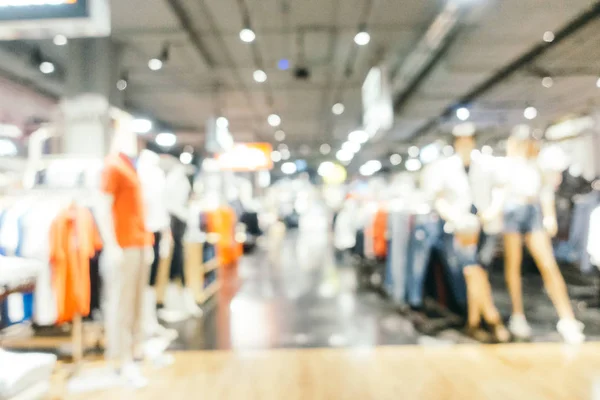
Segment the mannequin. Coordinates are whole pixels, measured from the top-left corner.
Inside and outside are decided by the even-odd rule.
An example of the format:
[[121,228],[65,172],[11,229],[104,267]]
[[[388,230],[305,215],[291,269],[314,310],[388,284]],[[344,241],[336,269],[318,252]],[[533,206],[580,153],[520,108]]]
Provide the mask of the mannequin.
[[512,303],[512,315],[510,319],[509,328],[515,337],[525,339],[531,337],[531,329],[525,317],[522,296],[521,274],[522,248],[523,239],[535,261],[543,279],[547,292],[555,307],[560,319],[556,328],[567,343],[578,343],[584,341],[583,325],[575,319],[568,295],[566,285],[554,257],[550,238],[556,234],[557,230],[554,202],[555,175],[536,161],[538,152],[537,143],[530,137],[528,127],[516,127],[507,143],[507,153],[506,164],[501,170],[507,174],[501,182],[502,191],[501,196],[503,205],[505,262],[505,276]]
[[166,180],[164,172],[159,165],[160,159],[159,155],[149,150],[145,149],[140,152],[137,164],[137,168],[140,179],[145,212],[145,223],[147,231],[152,233],[154,237],[153,253],[154,259],[151,265],[149,285],[145,290],[144,297],[144,328],[147,337],[159,335],[173,339],[177,337],[177,331],[165,328],[158,323],[156,312],[157,300],[155,287],[160,263],[166,258],[165,253],[162,249],[169,246],[169,232],[170,219],[166,204]]
[[489,197],[477,192],[492,190],[486,184],[486,178],[481,166],[472,159],[475,142],[472,130],[464,134],[456,135],[454,143],[455,155],[437,162],[429,177],[429,190],[433,190],[435,208],[445,222],[444,231],[453,233],[453,243],[444,245],[448,261],[460,269],[465,279],[467,304],[467,333],[479,340],[487,340],[486,335],[480,328],[482,317],[491,329],[495,342],[507,342],[510,337],[493,302],[491,287],[488,274],[482,265],[492,260],[481,260],[482,251],[478,251],[489,246],[494,247],[493,236],[486,237],[485,242],[481,241],[480,231],[482,222],[484,230],[490,231],[493,224],[489,221],[479,220],[477,213],[481,210],[484,215],[490,206]]
[[144,210],[140,183],[133,158],[137,156],[137,141],[134,134],[116,131],[111,154],[107,157],[102,175],[101,189],[104,195],[96,211],[96,219],[104,244],[101,262],[101,268],[105,284],[106,346],[106,357],[120,363],[120,373],[132,386],[139,387],[147,386],[147,380],[142,375],[133,360],[141,355],[143,338],[142,318],[143,302],[143,293],[149,277],[149,267],[153,260],[152,244],[153,240],[152,234],[147,231],[144,224]]
[[[190,197],[191,185],[186,174],[184,166],[178,163],[169,170],[166,179],[166,188],[168,195],[166,205],[170,218],[171,233],[173,238],[173,248],[169,275],[170,283],[166,290],[168,291],[167,300],[172,304],[165,304],[169,309],[180,309],[189,315],[197,317],[202,316],[202,311],[197,305],[193,291],[188,287],[186,287],[186,277],[184,271],[184,247],[183,242],[187,223],[189,216],[188,204]],[[182,290],[172,282],[176,279],[180,279],[183,288]]]

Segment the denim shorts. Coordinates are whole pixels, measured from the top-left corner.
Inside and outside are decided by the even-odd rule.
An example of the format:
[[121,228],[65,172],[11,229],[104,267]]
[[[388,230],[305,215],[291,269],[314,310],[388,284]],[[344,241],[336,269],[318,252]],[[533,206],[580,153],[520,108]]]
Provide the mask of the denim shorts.
[[543,230],[543,216],[540,204],[508,204],[504,209],[504,232],[509,233],[519,233],[524,234]]

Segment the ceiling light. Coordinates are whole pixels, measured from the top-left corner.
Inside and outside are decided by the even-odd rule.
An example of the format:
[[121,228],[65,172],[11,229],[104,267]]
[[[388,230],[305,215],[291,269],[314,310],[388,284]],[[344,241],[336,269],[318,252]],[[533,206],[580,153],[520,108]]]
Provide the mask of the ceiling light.
[[18,151],[17,147],[16,146],[13,141],[6,139],[0,139],[0,156],[13,156],[17,155]]
[[598,80],[596,81],[596,85],[599,89],[600,87],[600,78],[598,78]]
[[488,145],[484,145],[481,150],[481,153],[487,155],[492,155],[493,153],[493,149],[492,147]]
[[289,175],[293,174],[297,171],[297,167],[295,163],[291,162],[287,162],[281,165],[281,171],[285,174]]
[[176,136],[172,133],[168,132],[164,132],[158,134],[155,139],[156,144],[157,144],[162,147],[172,147],[176,142]]
[[279,141],[280,142],[284,140],[285,140],[286,135],[284,131],[282,130],[277,130],[274,135],[275,140]]
[[216,119],[216,123],[217,127],[222,128],[228,128],[229,124],[229,122],[227,118],[221,116]]
[[53,63],[48,61],[44,61],[39,64],[39,69],[42,73],[46,74],[50,74],[54,72],[55,71],[55,67]]
[[554,82],[553,81],[552,77],[547,76],[542,79],[542,86],[544,86],[546,88],[550,88],[552,87]]
[[151,120],[140,118],[136,118],[138,119],[134,119],[131,123],[131,130],[136,133],[140,134],[144,134],[149,132],[152,128],[153,125]]
[[280,125],[281,123],[281,119],[279,115],[275,114],[272,114],[268,116],[267,120],[270,126],[276,127]]
[[348,140],[355,143],[362,144],[366,143],[369,139],[369,134],[366,132],[362,130],[358,130],[351,132],[348,136]]
[[291,155],[290,151],[286,148],[287,149],[281,149],[280,151],[281,155],[281,159],[284,160],[288,160],[291,156]]
[[361,145],[358,143],[349,141],[342,144],[342,150],[353,153],[358,153],[356,152],[360,151]]
[[125,91],[128,85],[128,81],[126,79],[122,78],[117,81],[116,86],[119,91]]
[[163,61],[157,58],[153,58],[148,61],[148,67],[153,71],[157,71],[163,68]]
[[337,103],[332,106],[332,110],[333,114],[337,115],[341,115],[344,111],[345,110],[345,106],[341,103]]
[[290,64],[289,60],[285,59],[280,59],[277,64],[278,69],[284,71],[289,69]]
[[418,147],[416,146],[411,146],[408,150],[408,152],[409,156],[413,157],[417,157],[418,156],[420,151]]
[[281,161],[282,157],[281,153],[278,151],[276,150],[271,152],[271,159],[273,162],[277,162]]
[[322,177],[330,175],[335,168],[335,164],[329,161],[325,161],[320,164],[317,171],[318,175]]
[[55,36],[54,35],[53,42],[56,46],[63,46],[67,44],[68,42],[68,40],[66,36],[59,34]]
[[402,160],[402,158],[400,154],[393,154],[390,156],[390,160],[391,164],[395,166],[401,164]]
[[193,159],[193,155],[191,153],[187,152],[182,152],[179,158],[181,162],[182,163],[187,165],[191,163]]
[[321,154],[326,155],[330,153],[331,151],[331,146],[328,144],[323,144],[320,146],[320,150]]
[[405,164],[406,169],[409,171],[414,172],[419,170],[422,166],[421,162],[417,159],[416,158],[412,158],[408,160],[407,160]]
[[470,116],[470,111],[465,107],[461,107],[456,110],[456,115],[458,119],[462,121],[466,121]]
[[370,41],[370,35],[368,32],[364,31],[360,31],[355,35],[354,40],[356,44],[362,46],[367,45]]
[[282,143],[278,145],[278,149],[279,151],[288,150],[288,146],[285,144]]
[[339,161],[344,162],[351,161],[353,158],[355,153],[342,149],[338,151],[337,150],[336,157]]
[[256,82],[261,83],[265,82],[267,79],[267,74],[262,70],[257,70],[253,72],[253,77]]
[[555,37],[554,33],[550,31],[546,31],[543,35],[543,40],[548,43],[550,43],[554,41]]
[[531,120],[535,119],[536,118],[538,113],[536,108],[531,106],[530,106],[526,108],[525,109],[523,114],[526,119]]
[[254,41],[256,37],[254,31],[248,28],[245,28],[240,31],[239,36],[242,41],[248,43],[250,43]]

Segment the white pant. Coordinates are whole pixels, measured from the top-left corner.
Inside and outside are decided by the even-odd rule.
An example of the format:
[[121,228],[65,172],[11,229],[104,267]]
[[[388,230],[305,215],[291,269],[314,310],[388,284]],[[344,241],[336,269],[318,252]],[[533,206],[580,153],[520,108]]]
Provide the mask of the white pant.
[[149,281],[150,261],[145,259],[144,247],[123,249],[123,260],[121,265],[103,267],[104,306],[106,341],[106,358],[115,360],[119,359],[124,362],[131,361],[135,353],[143,343],[143,307],[144,291]]

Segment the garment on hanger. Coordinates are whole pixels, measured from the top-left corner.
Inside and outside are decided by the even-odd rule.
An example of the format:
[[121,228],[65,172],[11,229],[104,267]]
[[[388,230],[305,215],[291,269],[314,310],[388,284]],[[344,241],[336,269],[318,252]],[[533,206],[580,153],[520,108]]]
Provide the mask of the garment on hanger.
[[595,265],[596,267],[600,268],[600,205],[595,208],[591,214],[589,224],[589,229],[587,245],[587,252],[589,256],[591,264]]
[[373,222],[373,248],[376,259],[382,259],[387,256],[388,248],[388,244],[387,240],[388,232],[387,233],[388,227],[388,214],[387,210],[383,207],[379,207],[375,215]]
[[384,285],[389,296],[395,304],[401,305],[406,303],[406,288],[407,258],[411,228],[411,217],[409,213],[405,211],[391,211],[388,216],[389,241],[387,267]]

